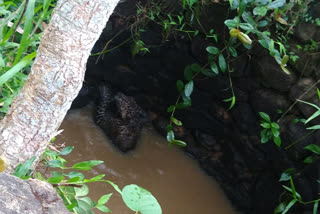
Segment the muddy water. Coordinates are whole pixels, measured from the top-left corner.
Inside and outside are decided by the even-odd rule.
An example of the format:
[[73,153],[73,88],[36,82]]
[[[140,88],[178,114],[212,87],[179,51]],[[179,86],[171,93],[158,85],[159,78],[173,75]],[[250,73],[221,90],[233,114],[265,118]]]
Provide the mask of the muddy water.
[[[220,190],[210,177],[206,176],[198,167],[196,163],[177,148],[168,148],[167,144],[164,138],[160,136],[150,127],[144,129],[138,146],[135,151],[125,155],[121,154],[110,144],[105,136],[92,120],[91,111],[89,107],[81,110],[73,110],[69,112],[61,127],[65,131],[56,140],[57,143],[65,143],[67,146],[74,145],[75,149],[67,158],[69,164],[87,160],[103,160],[105,164],[95,167],[93,171],[87,173],[86,176],[91,177],[101,174],[106,174],[105,178],[115,182],[121,188],[128,184],[136,184],[147,189],[156,197],[160,204],[164,214],[233,214],[229,204]],[[102,195],[112,192],[114,193],[111,199],[108,203],[108,207],[116,214],[134,214],[123,203],[120,197],[109,185],[102,183],[89,185],[91,199],[97,200]]]

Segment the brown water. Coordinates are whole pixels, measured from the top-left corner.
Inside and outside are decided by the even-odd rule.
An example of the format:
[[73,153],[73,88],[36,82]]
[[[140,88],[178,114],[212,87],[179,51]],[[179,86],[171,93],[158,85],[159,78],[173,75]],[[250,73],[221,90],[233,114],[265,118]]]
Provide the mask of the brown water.
[[[64,143],[68,146],[72,145],[76,147],[67,159],[69,164],[89,160],[103,160],[105,163],[95,167],[92,171],[87,173],[88,178],[101,174],[106,174],[105,178],[118,184],[121,189],[128,184],[136,184],[147,189],[156,197],[160,204],[164,214],[234,214],[224,195],[210,177],[206,175],[200,170],[195,161],[187,156],[177,148],[172,147],[168,148],[167,144],[164,138],[160,136],[150,127],[143,130],[140,141],[135,151],[125,155],[118,152],[109,142],[102,131],[96,126],[92,120],[91,111],[89,107],[81,110],[73,110],[69,112],[61,127],[64,131],[61,136],[57,137],[56,143]],[[108,184],[100,183],[90,185],[90,195],[93,200],[97,200],[102,195],[112,192],[115,192],[107,205],[114,214],[134,214],[124,204],[119,194],[114,191]]]

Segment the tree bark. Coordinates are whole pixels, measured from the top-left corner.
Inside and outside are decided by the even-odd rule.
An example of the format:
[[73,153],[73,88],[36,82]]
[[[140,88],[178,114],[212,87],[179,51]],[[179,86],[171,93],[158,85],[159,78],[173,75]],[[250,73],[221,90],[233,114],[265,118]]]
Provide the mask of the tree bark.
[[19,163],[24,162],[34,156],[40,157],[47,146],[49,141],[55,134],[73,101],[81,89],[88,57],[93,46],[99,37],[105,25],[119,0],[59,0],[52,16],[50,23],[44,32],[38,50],[37,55],[28,78],[23,88],[12,104],[11,108],[0,124],[0,156],[7,160],[8,167],[6,172],[12,173],[14,169]]

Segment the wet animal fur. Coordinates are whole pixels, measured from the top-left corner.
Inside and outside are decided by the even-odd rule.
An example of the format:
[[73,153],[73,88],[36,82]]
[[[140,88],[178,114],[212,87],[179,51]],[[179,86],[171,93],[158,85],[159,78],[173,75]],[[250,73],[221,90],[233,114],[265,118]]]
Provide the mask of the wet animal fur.
[[111,88],[105,85],[99,85],[99,97],[95,119],[96,124],[100,126],[105,133],[111,140],[115,146],[121,150],[122,152],[126,152],[135,148],[136,144],[142,128],[144,122],[146,118],[146,115],[142,108],[136,103],[133,97],[127,96],[120,92],[114,93]]

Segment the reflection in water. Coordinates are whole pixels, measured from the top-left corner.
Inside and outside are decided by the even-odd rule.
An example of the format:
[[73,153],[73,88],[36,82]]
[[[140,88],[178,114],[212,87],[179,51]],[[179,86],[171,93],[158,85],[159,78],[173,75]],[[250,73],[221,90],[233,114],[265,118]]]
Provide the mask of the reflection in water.
[[[78,162],[89,160],[103,160],[104,164],[99,165],[85,175],[89,178],[101,174],[106,174],[105,178],[114,182],[121,188],[128,184],[136,184],[147,189],[156,197],[160,204],[164,214],[231,214],[233,213],[229,205],[224,196],[214,182],[199,169],[196,163],[177,148],[173,147],[169,148],[164,138],[155,133],[151,127],[143,129],[140,141],[135,151],[125,155],[117,151],[108,141],[104,134],[94,123],[89,108],[78,110],[73,110],[69,112],[61,127],[64,131],[61,136],[57,137],[56,143],[64,143],[68,146],[72,145],[76,147],[73,152],[67,156],[68,165]],[[134,214],[124,204],[119,194],[111,188],[108,184],[102,183],[94,183],[89,186],[91,192],[90,195],[93,200],[97,200],[100,196],[114,191],[114,193],[107,205],[115,214]]]

